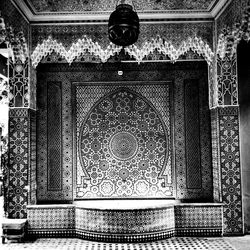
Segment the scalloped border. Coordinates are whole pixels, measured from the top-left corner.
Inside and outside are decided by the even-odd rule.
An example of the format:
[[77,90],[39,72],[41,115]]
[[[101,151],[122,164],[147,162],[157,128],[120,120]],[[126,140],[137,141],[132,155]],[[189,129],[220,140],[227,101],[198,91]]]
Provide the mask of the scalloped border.
[[[71,45],[70,49],[67,51],[65,47],[60,43],[49,35],[48,39],[43,41],[42,44],[38,44],[31,55],[31,59],[33,67],[36,68],[43,58],[52,53],[55,52],[61,56],[70,64],[77,58],[84,55],[84,54],[89,53],[93,55],[104,63],[112,56],[119,54],[122,49],[122,47],[115,45],[111,43],[105,48],[101,47],[101,45],[97,42],[93,42],[92,39],[86,36]],[[204,42],[202,38],[196,36],[192,37],[188,37],[185,41],[184,40],[178,48],[175,48],[171,42],[165,40],[158,36],[158,37],[152,39],[143,43],[141,47],[134,45],[125,48],[125,52],[133,58],[139,63],[143,61],[148,55],[157,51],[167,56],[174,62],[182,55],[184,55],[187,51],[191,50],[199,55],[203,56],[209,65],[213,62],[214,53],[208,44]]]

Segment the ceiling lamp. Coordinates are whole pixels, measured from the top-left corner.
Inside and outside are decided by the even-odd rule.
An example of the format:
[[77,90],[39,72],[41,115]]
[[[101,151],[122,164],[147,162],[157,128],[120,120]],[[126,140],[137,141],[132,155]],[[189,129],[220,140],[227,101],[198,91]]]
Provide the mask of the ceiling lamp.
[[139,33],[139,18],[137,14],[133,9],[132,5],[132,1],[129,1],[124,0],[120,1],[117,1],[116,11],[112,12],[109,19],[108,28],[109,37],[110,41],[117,45],[122,46],[127,46],[131,45],[137,41]]

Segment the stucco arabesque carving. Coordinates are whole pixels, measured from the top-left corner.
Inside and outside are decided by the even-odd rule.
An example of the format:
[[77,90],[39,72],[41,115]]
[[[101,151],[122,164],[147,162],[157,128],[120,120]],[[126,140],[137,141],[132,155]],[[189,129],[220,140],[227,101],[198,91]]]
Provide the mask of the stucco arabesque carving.
[[8,105],[8,101],[9,101],[8,99],[9,91],[8,78],[4,76],[1,73],[0,75],[0,105]]
[[3,20],[0,29],[0,44],[5,43],[7,47],[9,50],[9,55],[13,62],[17,61],[21,61],[23,64],[29,55],[28,50],[28,46],[23,31],[19,31],[17,32],[10,26],[5,27],[4,22]]
[[[65,59],[70,64],[77,58],[84,55],[86,53],[92,54],[103,62],[105,62],[112,56],[119,53],[123,48],[115,45],[111,43],[104,49],[98,42],[93,42],[92,39],[86,36],[71,45],[70,49],[68,51],[61,43],[49,36],[48,39],[37,45],[33,52],[31,56],[32,65],[36,68],[39,63],[45,57],[55,52]],[[144,58],[155,51],[157,51],[169,57],[171,61],[175,61],[182,55],[191,50],[201,56],[206,60],[208,64],[211,64],[213,60],[214,54],[209,45],[201,38],[196,36],[192,37],[188,37],[185,41],[183,41],[177,49],[171,42],[162,39],[159,35],[155,38],[150,40],[143,43],[140,47],[134,44],[125,48],[125,52],[131,57],[135,59],[138,63],[142,62]]]
[[232,57],[236,52],[237,48],[238,45],[241,40],[244,40],[248,42],[250,39],[250,5],[248,6],[247,6],[243,13],[241,21],[235,23],[231,26],[232,27],[228,26],[223,29],[222,29],[221,33],[218,38],[217,49],[216,54],[222,59],[224,59],[226,55],[228,55]]

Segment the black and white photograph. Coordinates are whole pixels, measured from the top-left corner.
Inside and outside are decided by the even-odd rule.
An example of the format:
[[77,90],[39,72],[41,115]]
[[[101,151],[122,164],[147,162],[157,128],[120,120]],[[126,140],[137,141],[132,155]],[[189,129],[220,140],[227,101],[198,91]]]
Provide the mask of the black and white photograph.
[[39,250],[44,249],[81,250],[250,250],[250,0],[0,0],[0,237],[0,250]]

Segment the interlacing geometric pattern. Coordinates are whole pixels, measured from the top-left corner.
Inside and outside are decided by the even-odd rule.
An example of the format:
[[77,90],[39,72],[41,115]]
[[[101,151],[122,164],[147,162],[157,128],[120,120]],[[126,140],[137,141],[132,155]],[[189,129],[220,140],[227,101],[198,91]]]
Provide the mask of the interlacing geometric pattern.
[[213,236],[217,235],[218,236],[222,234],[222,211],[220,206],[199,206],[198,204],[194,206],[188,204],[185,206],[175,206],[175,222],[176,232],[178,236],[199,235],[209,235]]
[[28,227],[29,230],[32,229],[40,230],[45,228],[49,229],[60,230],[66,230],[66,228],[69,232],[70,230],[75,228],[75,207],[72,205],[66,205],[62,208],[60,208],[60,204],[58,207],[52,206],[48,208],[47,206],[46,209],[39,207],[30,210],[28,206],[28,213],[27,218],[29,222]]
[[231,1],[227,8],[220,17],[217,22],[219,33],[216,53],[217,53],[216,71],[215,75],[218,83],[213,86],[218,89],[218,98],[213,98],[219,103],[215,103],[214,107],[219,107],[212,111],[212,116],[213,164],[214,190],[214,196],[217,201],[221,201],[226,205],[224,208],[224,233],[229,235],[232,234],[239,234],[243,233],[242,206],[241,179],[239,137],[239,113],[237,67],[237,63],[236,54],[237,46],[241,40],[249,41],[250,14],[249,1],[245,0],[241,1]]
[[28,181],[29,145],[29,128],[28,113],[28,109],[22,108],[17,108],[15,109],[10,109],[9,130],[9,139],[10,143],[9,148],[9,178],[8,197],[5,198],[9,200],[8,209],[8,216],[11,218],[26,218],[27,214],[26,211],[26,207],[28,200],[28,193],[27,189],[28,185]]
[[[104,49],[98,42],[93,42],[92,39],[86,36],[71,45],[70,49],[67,51],[65,47],[60,43],[54,39],[50,36],[35,48],[31,56],[32,63],[33,67],[37,67],[37,66],[42,59],[53,52],[56,52],[70,64],[77,58],[87,53],[93,54],[97,58],[101,59],[101,62],[105,62],[112,56],[119,53],[122,48],[111,43]],[[191,50],[204,57],[208,64],[210,64],[214,55],[209,45],[205,42],[199,37],[189,37],[181,43],[179,47],[176,48],[170,41],[166,41],[158,36],[157,38],[147,41],[140,47],[133,45],[125,48],[125,52],[139,63],[147,56],[155,51],[155,50],[164,55],[167,55],[172,61],[176,61],[180,56],[185,54],[187,51]]]
[[18,62],[14,63],[10,61],[9,72],[9,92],[10,90],[9,97],[9,106],[12,107],[28,107],[29,105],[29,65],[28,60],[23,63],[20,61],[16,61]]
[[226,234],[235,233],[243,233],[243,227],[242,218],[243,220],[242,211],[241,188],[241,177],[240,162],[239,139],[239,112],[238,107],[226,107],[224,108],[219,108],[219,129],[220,151],[221,177],[221,182],[222,202],[226,205],[224,209],[225,227],[224,229]]
[[[171,154],[170,152],[171,144],[169,120],[170,113],[169,98],[169,85],[161,85],[155,86],[145,85],[141,90],[157,91],[159,98],[164,94],[165,100],[162,104],[156,102],[160,112],[144,97],[131,90],[131,87],[119,89],[110,93],[93,105],[85,117],[82,114],[83,110],[86,112],[89,103],[83,94],[90,91],[91,87],[85,86],[76,86],[77,114],[77,126],[81,125],[80,129],[77,134],[80,165],[77,166],[77,197],[110,197],[170,197],[173,195],[172,186]],[[165,111],[163,107],[167,107]]]
[[235,53],[233,57],[228,56],[228,55],[223,58],[224,59],[218,58],[217,59],[217,77],[218,105],[238,105],[238,92],[237,71],[237,67],[236,58]]

